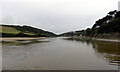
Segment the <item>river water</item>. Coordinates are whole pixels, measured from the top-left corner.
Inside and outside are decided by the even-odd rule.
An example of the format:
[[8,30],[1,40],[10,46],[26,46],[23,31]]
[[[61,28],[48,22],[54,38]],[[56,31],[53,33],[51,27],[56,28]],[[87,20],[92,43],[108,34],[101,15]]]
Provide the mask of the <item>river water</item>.
[[7,42],[3,43],[2,48],[2,69],[5,70],[118,70],[119,61],[120,61],[118,57],[120,57],[120,55],[118,52],[118,43],[116,42],[98,41],[86,41],[70,40],[62,38],[46,38],[48,39],[44,39],[33,41],[25,41],[11,42]]

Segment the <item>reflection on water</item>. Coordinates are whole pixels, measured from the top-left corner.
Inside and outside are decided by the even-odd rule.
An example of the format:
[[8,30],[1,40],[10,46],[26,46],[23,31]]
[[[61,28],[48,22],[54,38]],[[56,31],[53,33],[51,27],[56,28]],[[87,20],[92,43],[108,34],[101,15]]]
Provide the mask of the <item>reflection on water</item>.
[[3,58],[3,70],[117,70],[118,68],[119,61],[120,61],[118,57],[120,56],[120,55],[118,52],[118,43],[113,42],[95,41],[88,41],[81,40],[83,41],[78,40],[74,40],[58,38],[49,38],[47,39],[40,40],[24,41],[7,42],[3,42],[2,44]]
[[92,45],[95,51],[97,56],[100,58],[100,57],[105,58],[106,58],[106,60],[109,64],[118,66],[119,64],[120,66],[120,55],[118,47],[119,47],[119,43],[115,42],[102,41],[94,40],[89,40],[89,41],[76,39],[67,38],[69,39],[64,39],[66,40],[79,41],[85,43],[89,45],[89,44],[93,44]]

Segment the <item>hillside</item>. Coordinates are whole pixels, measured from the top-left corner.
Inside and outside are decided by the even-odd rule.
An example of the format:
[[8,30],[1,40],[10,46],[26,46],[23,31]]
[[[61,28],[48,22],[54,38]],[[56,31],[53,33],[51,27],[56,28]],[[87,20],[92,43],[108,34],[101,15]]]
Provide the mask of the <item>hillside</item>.
[[52,37],[57,36],[57,35],[51,32],[42,30],[43,29],[39,29],[29,26],[21,26],[7,25],[0,25],[1,30],[0,31],[1,34],[0,35],[2,35],[2,37]]
[[111,11],[104,17],[96,21],[94,25],[93,24],[92,28],[88,28],[84,30],[77,31],[71,32],[73,31],[65,33],[58,35],[61,36],[83,36],[98,37],[119,37],[120,35],[120,11],[114,10],[116,11]]

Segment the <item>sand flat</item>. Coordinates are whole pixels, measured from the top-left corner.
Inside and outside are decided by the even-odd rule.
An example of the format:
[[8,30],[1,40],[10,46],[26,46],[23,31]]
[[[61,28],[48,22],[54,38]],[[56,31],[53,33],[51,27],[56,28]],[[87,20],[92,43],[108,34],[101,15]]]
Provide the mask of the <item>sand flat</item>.
[[41,39],[45,39],[47,37],[2,37],[1,39],[0,37],[0,41],[11,41],[24,40],[30,40]]

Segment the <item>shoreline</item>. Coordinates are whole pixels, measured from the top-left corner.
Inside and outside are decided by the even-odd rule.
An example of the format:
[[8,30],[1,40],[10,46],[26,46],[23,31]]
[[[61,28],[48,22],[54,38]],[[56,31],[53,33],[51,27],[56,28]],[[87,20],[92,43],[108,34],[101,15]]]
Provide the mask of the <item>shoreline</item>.
[[118,39],[102,39],[98,38],[100,39],[96,38],[95,40],[104,41],[115,42],[120,42],[120,40]]
[[[0,41],[24,41],[31,40],[42,39],[46,39],[48,37],[2,37],[1,36]],[[118,39],[109,39],[101,38],[87,37],[60,37],[63,38],[70,38],[74,39],[87,40],[92,40],[90,39],[95,40],[103,41],[116,42],[120,42],[120,40]]]
[[1,36],[0,41],[12,41],[25,40],[31,40],[42,39],[46,39],[48,37],[2,37]]
[[91,37],[69,37],[70,39],[83,40],[89,41],[92,40],[104,41],[113,42],[120,42],[120,41],[119,37],[118,39],[109,39],[103,38]]

